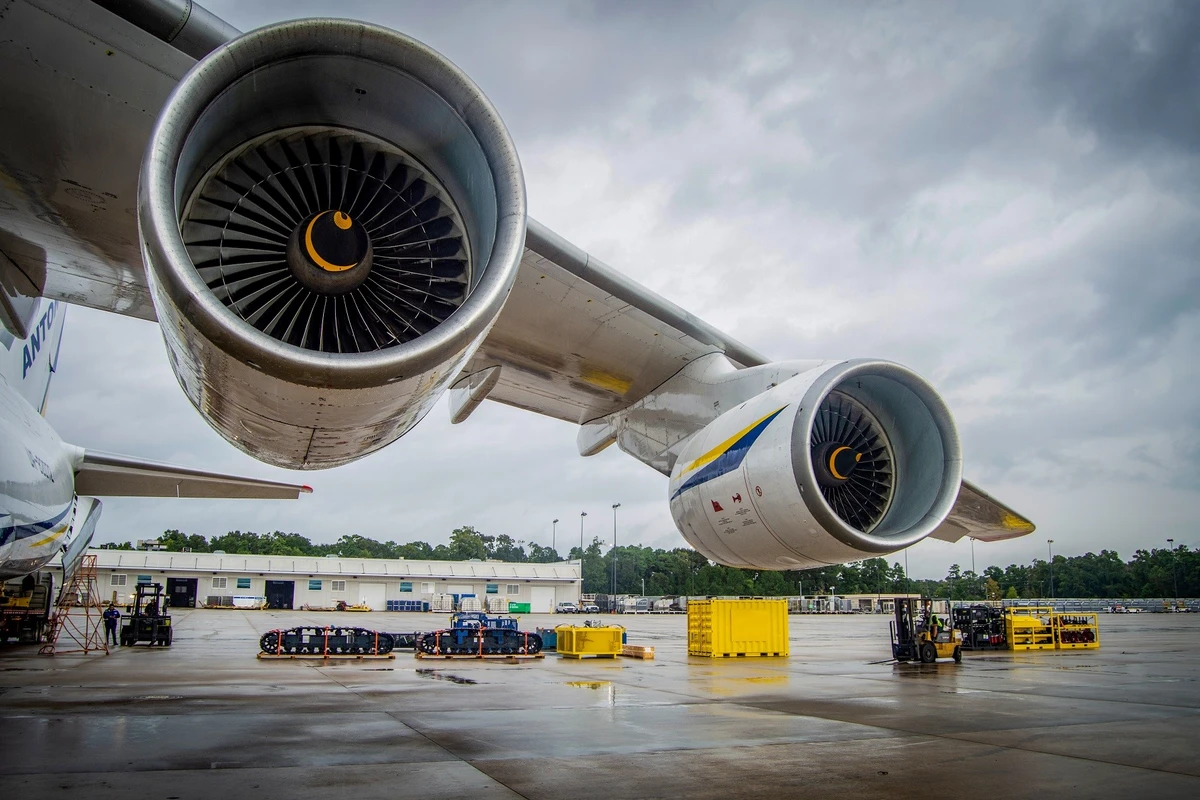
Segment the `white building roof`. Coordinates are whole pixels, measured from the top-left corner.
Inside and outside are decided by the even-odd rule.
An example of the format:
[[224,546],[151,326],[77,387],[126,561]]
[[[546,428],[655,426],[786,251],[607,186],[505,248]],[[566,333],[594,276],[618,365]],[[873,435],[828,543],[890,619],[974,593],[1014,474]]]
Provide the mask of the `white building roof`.
[[487,561],[459,562],[424,560],[224,554],[171,552],[167,551],[127,551],[89,548],[88,554],[97,556],[97,567],[105,570],[138,569],[180,572],[259,574],[286,574],[311,576],[388,577],[403,580],[454,579],[579,581],[581,565],[577,561],[542,564]]

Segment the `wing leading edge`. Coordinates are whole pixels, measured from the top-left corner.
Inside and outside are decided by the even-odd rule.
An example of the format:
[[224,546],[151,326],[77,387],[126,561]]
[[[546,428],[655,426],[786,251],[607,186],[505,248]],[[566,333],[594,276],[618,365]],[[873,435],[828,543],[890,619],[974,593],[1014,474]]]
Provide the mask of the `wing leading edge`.
[[86,451],[76,471],[76,491],[79,495],[102,496],[170,497],[216,499],[295,499],[312,491],[311,487],[215,473],[94,451]]

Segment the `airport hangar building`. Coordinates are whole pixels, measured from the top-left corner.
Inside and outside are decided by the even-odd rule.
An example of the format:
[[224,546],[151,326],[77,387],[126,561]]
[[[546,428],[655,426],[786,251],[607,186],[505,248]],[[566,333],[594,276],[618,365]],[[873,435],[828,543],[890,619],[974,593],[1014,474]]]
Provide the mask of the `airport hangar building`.
[[[162,583],[173,607],[184,607],[243,604],[251,598],[262,598],[271,608],[331,608],[340,600],[350,604],[367,604],[374,610],[386,610],[388,601],[403,600],[430,601],[435,594],[474,595],[486,604],[488,598],[503,598],[511,602],[530,603],[530,612],[551,613],[558,602],[579,602],[581,587],[581,569],[578,561],[543,564],[478,561],[459,562],[392,559],[247,555],[157,551],[129,551],[90,548],[88,554],[97,556],[97,589],[101,600],[111,600],[115,592],[119,604],[131,601],[137,583]],[[61,568],[54,577],[61,585]]]

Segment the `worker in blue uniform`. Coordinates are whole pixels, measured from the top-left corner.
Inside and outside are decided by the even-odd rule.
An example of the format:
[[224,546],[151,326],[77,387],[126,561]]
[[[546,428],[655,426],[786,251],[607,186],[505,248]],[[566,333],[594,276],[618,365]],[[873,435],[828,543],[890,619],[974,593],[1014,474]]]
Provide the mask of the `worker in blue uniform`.
[[111,601],[103,613],[103,617],[105,628],[106,644],[110,642],[113,646],[118,644],[117,635],[117,630],[121,614]]

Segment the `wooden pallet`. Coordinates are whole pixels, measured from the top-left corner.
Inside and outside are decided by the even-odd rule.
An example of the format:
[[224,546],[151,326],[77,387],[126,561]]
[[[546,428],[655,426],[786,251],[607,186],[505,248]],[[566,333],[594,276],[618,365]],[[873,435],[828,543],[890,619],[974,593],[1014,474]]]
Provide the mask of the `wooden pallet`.
[[560,652],[559,655],[564,658],[572,658],[576,659],[591,658],[608,658],[615,659],[617,654],[613,653],[566,653]]
[[429,654],[416,651],[414,654],[415,658],[425,660],[460,660],[493,661],[516,663],[546,658],[544,652],[530,655],[506,654]]
[[395,655],[390,653],[381,655],[363,654],[331,654],[327,655],[317,654],[274,654],[259,652],[257,658],[263,660],[367,660],[375,661],[382,660],[395,660]]
[[789,652],[731,652],[717,653],[697,652],[689,651],[689,656],[711,658],[737,658],[778,657],[785,658],[789,656]]
[[647,660],[652,660],[655,656],[653,646],[643,646],[624,644],[621,655],[625,657],[636,658]]

